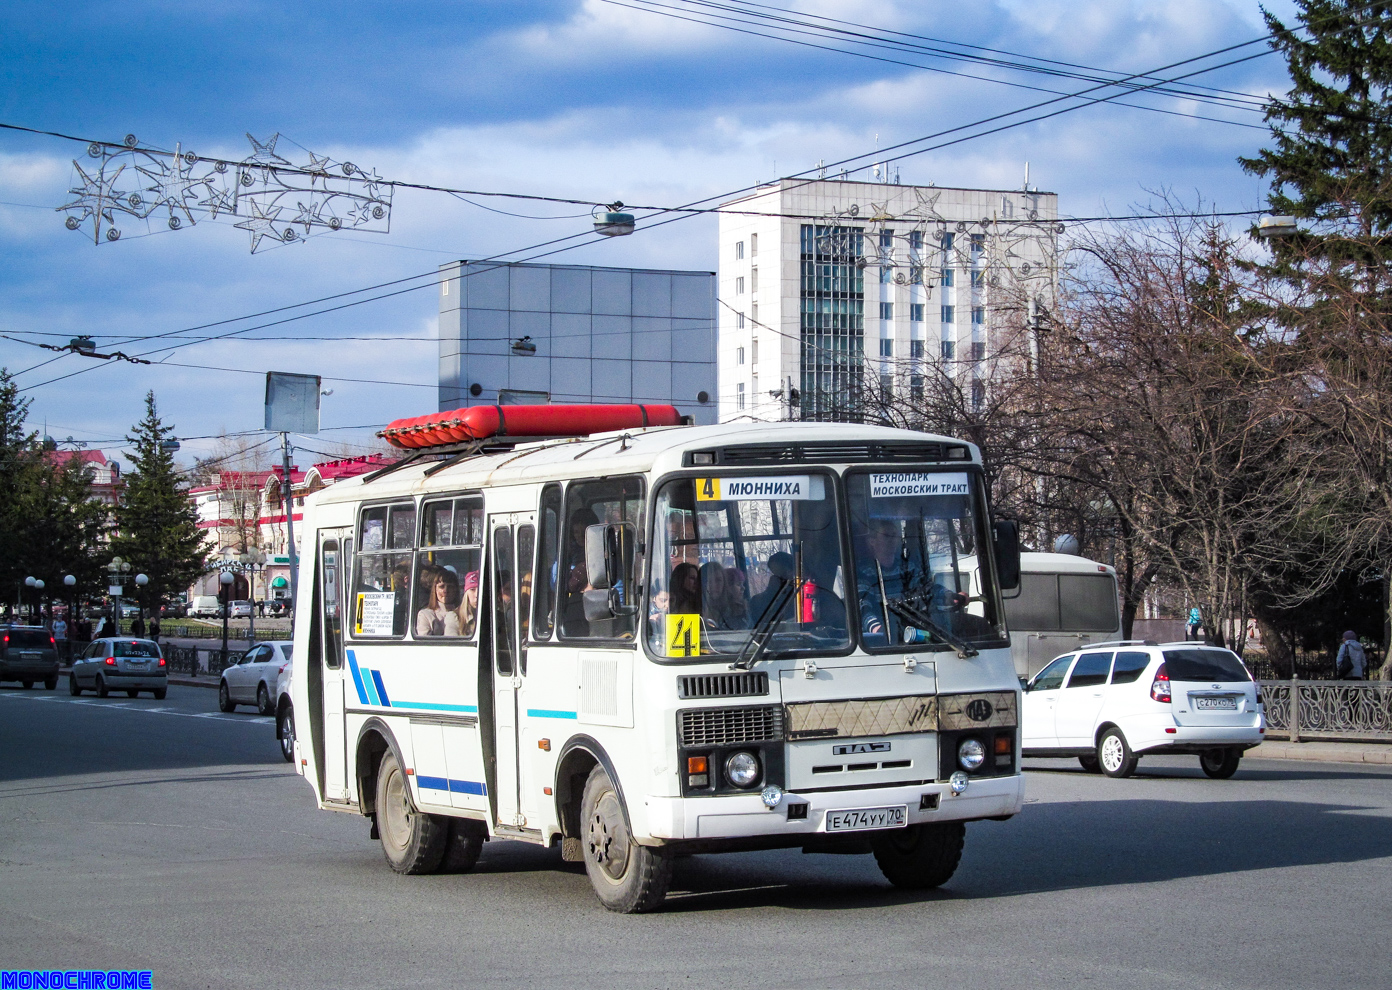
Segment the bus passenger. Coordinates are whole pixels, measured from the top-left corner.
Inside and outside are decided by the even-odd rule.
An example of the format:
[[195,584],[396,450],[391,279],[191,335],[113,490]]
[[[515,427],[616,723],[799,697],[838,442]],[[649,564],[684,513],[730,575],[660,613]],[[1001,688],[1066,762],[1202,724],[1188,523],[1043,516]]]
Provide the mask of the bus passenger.
[[416,636],[421,637],[445,636],[447,619],[459,605],[460,596],[457,576],[450,570],[439,568],[430,568],[430,585],[429,596],[426,606],[419,611],[416,618]]
[[700,567],[700,581],[702,613],[708,627],[713,629],[728,630],[736,627],[731,625],[728,607],[728,588],[725,568],[720,563],[708,562]]
[[685,562],[677,565],[672,571],[669,596],[669,614],[699,614],[701,610],[701,597],[700,574],[696,564]]
[[748,582],[744,571],[736,565],[726,569],[726,586],[725,613],[729,621],[731,629],[745,629],[751,627]]
[[444,620],[443,636],[467,637],[473,634],[478,612],[480,572],[476,570],[464,574],[463,588],[457,609],[451,610]]

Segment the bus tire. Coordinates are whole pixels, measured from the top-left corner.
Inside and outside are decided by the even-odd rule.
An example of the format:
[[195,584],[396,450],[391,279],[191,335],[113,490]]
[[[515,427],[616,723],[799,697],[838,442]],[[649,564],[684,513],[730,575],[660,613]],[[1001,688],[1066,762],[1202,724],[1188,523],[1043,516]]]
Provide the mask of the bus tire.
[[447,836],[447,825],[436,817],[418,812],[412,804],[408,780],[393,751],[389,748],[382,756],[377,777],[375,813],[380,843],[386,860],[395,872],[410,875],[430,873],[438,869],[445,851]]
[[873,854],[882,873],[893,885],[907,889],[927,889],[936,888],[951,878],[959,863],[964,844],[965,826],[961,821],[940,823],[925,823],[884,834],[872,841]]
[[448,836],[440,869],[443,873],[464,873],[470,871],[475,865],[480,857],[484,843],[488,840],[487,829],[483,823],[475,820],[455,817],[448,820]]
[[608,775],[601,765],[596,765],[588,775],[581,801],[581,839],[586,870],[598,898],[607,909],[619,913],[640,913],[654,910],[662,904],[671,878],[672,860],[667,849],[641,846],[632,840],[622,802]]

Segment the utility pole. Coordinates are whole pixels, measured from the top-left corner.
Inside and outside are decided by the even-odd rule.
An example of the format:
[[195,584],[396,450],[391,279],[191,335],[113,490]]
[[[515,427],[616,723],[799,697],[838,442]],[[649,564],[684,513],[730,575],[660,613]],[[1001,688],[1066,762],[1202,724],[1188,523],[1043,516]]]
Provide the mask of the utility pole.
[[295,609],[298,599],[298,565],[293,532],[293,497],[291,489],[291,450],[288,432],[282,432],[283,464],[283,490],[286,518],[287,540],[287,549],[291,578],[291,609]]

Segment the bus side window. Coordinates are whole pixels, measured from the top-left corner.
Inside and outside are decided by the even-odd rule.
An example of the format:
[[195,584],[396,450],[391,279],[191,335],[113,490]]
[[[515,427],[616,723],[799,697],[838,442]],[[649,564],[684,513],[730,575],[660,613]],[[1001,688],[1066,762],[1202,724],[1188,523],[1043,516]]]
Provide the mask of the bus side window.
[[534,585],[534,609],[531,625],[532,641],[537,642],[549,641],[552,637],[555,621],[555,608],[559,575],[559,564],[561,508],[561,493],[559,484],[548,484],[542,491],[539,517],[540,535],[539,548]]
[[[584,591],[591,585],[586,571],[584,544],[586,529],[593,524],[632,523],[636,545],[643,544],[643,479],[630,477],[569,484],[566,493],[565,527],[561,539],[563,545],[558,592],[561,604],[561,633],[565,638],[632,639],[636,628],[635,618],[633,614],[600,620],[592,624],[584,618]],[[626,572],[618,576],[624,604],[636,604],[639,597],[634,575],[641,571],[641,565],[635,553]]]
[[497,674],[505,676],[512,675],[514,668],[513,659],[515,642],[512,545],[512,530],[506,526],[499,526],[493,530],[494,540],[492,554],[491,593],[493,597],[494,617],[493,632]]
[[423,507],[424,527],[420,547],[415,556],[414,600],[411,608],[413,636],[418,639],[441,638],[472,638],[476,627],[479,599],[482,526],[482,501],[474,497],[426,502]]
[[530,613],[533,591],[533,565],[535,549],[535,529],[531,524],[518,527],[516,540],[517,562],[517,612],[519,625],[518,654],[520,671],[524,676],[527,672],[527,644],[529,639]]
[[356,556],[353,592],[350,598],[350,629],[355,638],[378,637],[400,637],[405,635],[409,610],[412,562],[411,548],[414,542],[415,518],[414,502],[389,507],[379,506],[363,510],[360,523],[359,551]]

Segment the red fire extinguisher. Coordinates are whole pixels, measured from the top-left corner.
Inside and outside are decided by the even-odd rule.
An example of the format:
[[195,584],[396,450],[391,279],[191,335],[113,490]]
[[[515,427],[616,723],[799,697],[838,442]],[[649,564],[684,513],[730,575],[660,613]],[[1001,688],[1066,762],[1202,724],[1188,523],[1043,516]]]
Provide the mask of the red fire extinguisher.
[[814,623],[817,617],[816,598],[817,587],[814,580],[809,578],[801,585],[800,594],[799,621],[803,623]]

